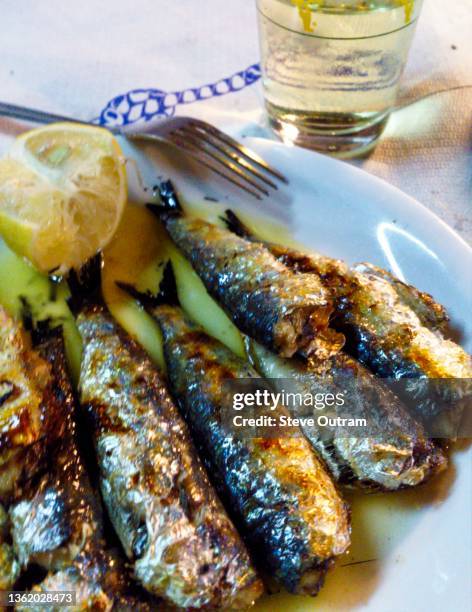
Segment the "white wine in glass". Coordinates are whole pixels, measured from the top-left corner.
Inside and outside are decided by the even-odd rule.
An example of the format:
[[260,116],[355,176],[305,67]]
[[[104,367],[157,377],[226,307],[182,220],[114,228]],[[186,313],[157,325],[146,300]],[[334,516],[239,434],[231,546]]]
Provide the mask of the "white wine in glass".
[[343,157],[359,155],[373,147],[385,126],[388,116],[394,105],[400,79],[406,60],[423,0],[375,0],[368,2],[350,2],[335,0],[312,2],[305,0],[257,0],[264,92],[270,125],[283,140]]

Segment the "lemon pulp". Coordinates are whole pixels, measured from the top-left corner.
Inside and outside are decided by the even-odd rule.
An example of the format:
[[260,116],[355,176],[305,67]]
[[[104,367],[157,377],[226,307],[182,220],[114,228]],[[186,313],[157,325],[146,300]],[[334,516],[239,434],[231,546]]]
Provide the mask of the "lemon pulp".
[[77,268],[110,242],[119,224],[127,198],[127,188],[124,156],[115,138],[106,130],[92,126],[76,124],[55,124],[22,134],[14,143],[7,158],[0,160],[0,233],[8,245],[18,254],[27,258],[40,272],[52,272],[62,275],[71,268]]

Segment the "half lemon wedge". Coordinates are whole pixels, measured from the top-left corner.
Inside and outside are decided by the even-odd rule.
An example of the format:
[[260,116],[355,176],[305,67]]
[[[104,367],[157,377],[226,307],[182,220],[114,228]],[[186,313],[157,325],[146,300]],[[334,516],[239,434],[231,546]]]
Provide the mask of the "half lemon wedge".
[[51,125],[27,132],[16,139],[7,157],[0,161],[0,233],[5,241],[16,253],[29,259],[36,268],[43,272],[62,275],[72,268],[77,269],[98,251],[109,243],[119,224],[127,199],[127,186],[124,156],[118,143],[111,133],[104,129],[88,125],[62,123]]

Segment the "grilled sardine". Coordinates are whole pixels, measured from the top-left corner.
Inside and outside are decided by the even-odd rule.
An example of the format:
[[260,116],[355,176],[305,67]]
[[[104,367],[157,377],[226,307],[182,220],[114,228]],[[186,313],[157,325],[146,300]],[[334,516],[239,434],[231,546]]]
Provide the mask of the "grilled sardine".
[[396,293],[400,303],[409,308],[416,314],[422,325],[433,330],[445,331],[449,318],[445,309],[441,304],[437,303],[431,295],[421,291],[413,286],[403,282],[389,272],[370,263],[365,263],[360,266],[356,266],[356,269],[364,268],[367,273],[367,271],[374,277],[376,276],[392,286]]
[[209,292],[224,308],[238,328],[281,356],[290,356],[297,352],[305,354],[329,355],[338,350],[343,342],[342,336],[327,328],[332,306],[329,292],[324,288],[317,275],[307,275],[302,279],[278,261],[262,243],[246,240],[223,228],[183,214],[172,186],[169,182],[161,184],[160,193],[164,206],[149,205],[150,209],[161,218],[171,238],[187,257]]
[[[303,431],[315,450],[319,453],[338,482],[342,484],[366,486],[387,490],[395,490],[420,484],[447,466],[447,461],[442,451],[427,438],[421,425],[415,422],[401,402],[393,393],[360,364],[348,355],[341,353],[320,363],[308,362],[296,358],[282,359],[256,343],[248,340],[248,351],[260,373],[269,379],[277,391],[285,391],[289,380],[289,392],[312,396],[342,393],[344,403],[341,409],[331,408],[317,414],[316,410],[310,409],[315,421],[319,415],[336,418],[337,416],[364,419],[368,423],[365,427],[351,431],[338,425],[331,428],[303,424],[309,421],[301,419]],[[294,416],[301,416],[295,408]]]
[[63,431],[63,425],[58,416],[60,412],[60,401],[55,395],[53,381],[49,365],[30,346],[22,327],[0,307],[0,502],[6,502],[18,495],[24,483],[44,458],[45,441],[60,437]]
[[15,557],[24,569],[32,565],[39,566],[48,571],[47,577],[33,591],[72,590],[76,595],[76,609],[116,610],[125,602],[131,605],[137,602],[146,610],[147,599],[138,593],[130,578],[129,573],[116,553],[110,551],[105,539],[100,503],[87,475],[86,466],[77,440],[76,409],[72,389],[69,381],[61,328],[52,330],[46,325],[39,325],[33,334],[35,352],[50,366],[51,390],[61,406],[56,416],[62,422],[62,434],[60,438],[47,444],[45,462],[38,473],[32,475],[22,493],[21,499],[10,507],[11,536]]
[[49,364],[54,383],[54,396],[61,399],[61,409],[58,415],[63,425],[63,433],[60,439],[49,445],[43,473],[32,478],[21,499],[10,508],[13,541],[18,559],[24,568],[33,563],[51,571],[67,567],[79,554],[100,548],[104,545],[103,538],[101,509],[86,472],[86,468],[77,443],[75,404],[71,386],[68,377],[62,334],[59,328],[46,332],[44,340],[35,347],[41,358]]
[[[359,264],[350,268],[342,261],[316,254],[310,254],[273,244],[266,244],[274,256],[293,271],[305,275],[317,274],[334,298],[334,309],[331,325],[346,336],[346,350],[378,376],[395,380],[414,379],[396,387],[415,415],[426,423],[440,437],[441,432],[454,431],[461,417],[464,397],[471,397],[472,359],[458,344],[444,337],[443,332],[447,319],[446,311],[430,296],[400,281],[387,272],[370,264]],[[251,232],[231,211],[227,211],[229,227],[238,235],[251,239]],[[417,379],[430,379],[430,384],[423,384]],[[452,382],[445,385],[444,378]]]
[[[128,287],[129,291],[140,299],[160,325],[163,333],[165,354],[171,388],[191,429],[219,492],[246,538],[262,568],[292,592],[315,595],[322,584],[323,576],[335,558],[346,550],[350,542],[348,510],[325,469],[301,433],[297,436],[271,439],[240,437],[225,422],[225,413],[230,416],[231,394],[224,383],[229,379],[261,379],[251,366],[186,318],[182,310],[176,305],[160,304]],[[282,406],[270,414],[276,418],[281,414],[287,414]],[[167,267],[164,278],[166,283],[173,283]]]
[[100,274],[95,260],[89,268],[91,275],[71,276],[70,283],[73,296],[71,307],[77,315],[77,324],[84,346],[80,377],[80,398],[93,429],[102,492],[110,517],[128,558],[132,561],[135,576],[146,589],[177,607],[203,609],[245,609],[261,594],[261,585],[251,565],[248,553],[209,482],[187,430],[159,374],[143,351],[114,320],[104,305],[91,293],[100,289]]
[[[66,610],[73,612],[94,611],[133,612],[137,610],[141,612],[148,612],[167,609],[159,601],[151,601],[147,595],[137,591],[136,586],[131,583],[127,570],[120,555],[114,551],[104,550],[89,554],[80,554],[73,563],[55,573],[51,573],[38,585],[32,588],[32,593],[67,591],[72,592],[75,599],[73,604],[68,604]],[[59,612],[64,609],[64,604],[59,605],[52,604],[41,606],[41,612]],[[31,610],[31,606],[25,606],[17,605],[16,610],[24,611]]]

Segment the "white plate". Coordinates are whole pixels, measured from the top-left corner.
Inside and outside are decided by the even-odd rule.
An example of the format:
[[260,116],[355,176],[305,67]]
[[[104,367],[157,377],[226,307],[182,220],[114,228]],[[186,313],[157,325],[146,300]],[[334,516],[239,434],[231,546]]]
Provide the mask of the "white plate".
[[[241,197],[221,183],[195,181],[190,175],[197,167],[180,160],[177,171],[159,154],[160,176],[172,176],[186,200],[195,201],[205,195],[215,196],[227,206],[270,216],[282,221],[297,240],[316,250],[352,262],[369,261],[393,271],[401,278],[432,294],[447,307],[456,337],[467,350],[472,351],[472,251],[458,235],[426,208],[397,189],[363,171],[342,162],[295,147],[291,147],[265,140],[250,138],[245,142],[287,176],[291,183],[270,200],[259,202],[248,197]],[[471,511],[472,491],[471,448],[454,453],[448,476],[420,491],[392,494],[354,503],[353,538],[354,560],[361,561],[374,557],[376,561],[338,569],[328,578],[326,587],[316,599],[296,598],[279,595],[271,596],[260,606],[260,610],[362,610],[376,612],[471,611],[472,541]],[[144,171],[146,182],[151,184],[156,175],[156,169]]]

